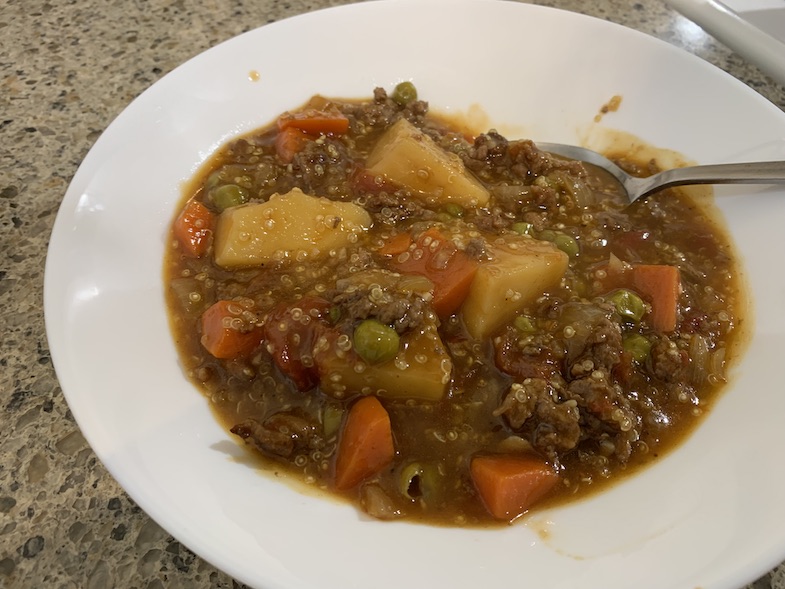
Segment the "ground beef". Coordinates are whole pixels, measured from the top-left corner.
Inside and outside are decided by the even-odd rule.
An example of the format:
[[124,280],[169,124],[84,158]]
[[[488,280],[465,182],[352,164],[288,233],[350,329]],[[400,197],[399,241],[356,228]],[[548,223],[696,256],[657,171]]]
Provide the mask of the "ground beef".
[[556,460],[580,444],[600,444],[601,440],[618,461],[628,461],[631,451],[631,441],[637,438],[638,421],[628,399],[613,376],[613,370],[620,362],[622,354],[621,330],[611,308],[593,303],[565,303],[554,300],[544,303],[540,312],[557,318],[557,333],[564,338],[539,334],[525,335],[510,327],[497,339],[496,362],[499,368],[523,384],[513,384],[496,412],[506,418],[510,426],[528,439],[533,446],[550,458]]
[[477,136],[473,145],[462,154],[466,167],[482,178],[507,178],[511,180],[525,179],[531,182],[535,177],[547,174],[555,170],[562,170],[571,175],[578,177],[586,177],[586,170],[581,162],[554,157],[542,151],[530,140],[510,141],[492,129],[487,133]]
[[491,232],[509,228],[512,224],[514,220],[511,216],[507,214],[500,208],[492,209],[478,209],[470,220],[476,225],[479,230]]
[[631,448],[630,440],[638,438],[640,425],[630,402],[619,385],[613,381],[610,374],[599,369],[590,376],[574,380],[567,386],[570,397],[576,400],[581,410],[586,438],[598,441],[610,434],[614,447],[613,452],[618,460],[625,462],[629,459]]
[[375,88],[372,102],[356,104],[341,104],[343,112],[353,118],[359,125],[377,129],[389,127],[400,118],[405,118],[418,126],[422,126],[423,120],[429,109],[428,102],[415,100],[403,106],[400,105],[389,98],[385,89],[381,88]]
[[[477,164],[481,163],[483,167],[494,169],[502,167],[506,168],[505,163],[509,162],[509,141],[504,137],[495,131],[490,131],[476,137],[473,147],[468,152],[466,155],[470,168],[481,169]],[[524,170],[524,176],[528,174],[528,170]]]
[[508,391],[502,403],[493,414],[505,416],[511,428],[529,440],[532,446],[547,456],[553,458],[576,447],[581,437],[580,415],[574,400],[561,401],[557,392],[547,380],[540,378],[529,378],[520,383],[514,383]]
[[273,415],[263,422],[252,419],[248,419],[232,427],[230,431],[263,452],[282,457],[292,456],[297,451],[301,451],[305,449],[318,449],[324,447],[324,440],[320,433],[320,429],[308,419],[292,412],[281,412]]
[[678,382],[684,380],[686,371],[689,361],[689,357],[686,351],[680,350],[675,343],[663,336],[656,340],[652,346],[650,354],[652,369],[655,376],[665,382]]
[[517,429],[521,428],[524,424],[534,413],[538,400],[551,397],[551,391],[547,381],[541,378],[529,378],[524,380],[523,384],[514,383],[506,394],[501,405],[494,411],[494,415],[504,415],[512,428]]
[[483,258],[486,254],[486,244],[485,240],[478,238],[472,238],[466,245],[464,252],[469,256],[475,259],[479,259]]
[[[586,338],[583,350],[575,359],[569,369],[573,377],[582,376],[591,371],[599,369],[610,371],[620,360],[622,349],[622,339],[620,325],[606,318],[595,325],[590,335]],[[587,371],[586,369],[590,362],[592,368]]]
[[[560,202],[560,194],[550,187],[524,184],[499,184],[491,189],[498,204],[496,208],[504,213],[506,217],[516,217],[516,220],[522,217],[528,222],[532,222],[536,231],[541,231],[546,227],[549,217],[558,214],[558,209]],[[535,221],[529,221],[524,218],[531,215],[535,217]]]
[[365,208],[371,215],[375,223],[383,223],[389,225],[394,225],[412,217],[428,219],[435,218],[437,214],[422,206],[417,200],[410,198],[404,190],[386,191],[370,192],[365,195]]
[[575,448],[581,439],[580,415],[576,405],[572,400],[561,403],[538,403],[535,417],[537,424],[531,437],[531,442],[533,446],[558,464],[558,456]]
[[568,389],[571,397],[579,400],[580,406],[588,412],[609,425],[617,431],[623,429],[622,425],[633,418],[628,399],[624,396],[620,387],[612,381],[609,374],[603,371],[596,371],[592,376],[574,380],[568,384]]
[[385,324],[393,326],[399,334],[409,330],[415,330],[423,324],[430,305],[419,296],[412,293],[404,293],[390,289],[382,291],[381,296],[372,296],[372,289],[361,287],[343,291],[337,290],[328,294],[333,303],[340,309],[342,320],[353,322],[370,318],[374,318]]
[[523,334],[513,326],[507,326],[495,341],[495,363],[500,370],[516,379],[540,378],[552,381],[561,375],[561,363],[563,356],[563,349],[555,344],[553,336],[549,334],[537,334],[529,335]]
[[547,214],[543,212],[527,212],[523,214],[523,218],[524,222],[530,223],[533,229],[538,232],[543,230],[546,226],[547,220]]
[[611,378],[610,374],[596,370],[592,376],[574,380],[564,387],[541,378],[528,378],[511,386],[494,414],[503,416],[514,431],[529,441],[533,447],[556,462],[567,453],[578,447],[597,446],[601,444],[622,463],[628,460],[631,452],[631,441],[638,438],[640,425],[635,413],[623,391]]
[[260,155],[272,153],[275,136],[272,132],[267,134],[246,138],[240,138],[230,143],[227,147],[227,160],[234,163],[245,164],[251,164],[258,161]]
[[620,361],[623,348],[621,328],[618,320],[614,316],[612,308],[588,303],[567,303],[560,307],[560,323],[562,334],[566,336],[564,341],[566,346],[566,373],[569,378],[579,378],[589,375],[596,370],[604,370],[610,372]]
[[295,155],[291,165],[291,170],[299,187],[307,194],[330,197],[339,201],[338,187],[345,185],[352,171],[347,154],[347,148],[345,144],[336,138],[325,138],[319,141],[309,141],[303,149]]
[[473,145],[461,152],[461,156],[467,168],[482,179],[497,178],[502,178],[512,182],[532,179],[531,163],[527,158],[528,153],[518,144],[525,143],[531,145],[531,141],[523,142],[510,142],[496,131],[492,130],[476,137]]

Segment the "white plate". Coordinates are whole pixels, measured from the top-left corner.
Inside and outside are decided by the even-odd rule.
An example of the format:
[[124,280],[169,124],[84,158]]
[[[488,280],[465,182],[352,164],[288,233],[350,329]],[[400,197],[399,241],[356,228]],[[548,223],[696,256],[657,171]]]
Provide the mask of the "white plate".
[[785,341],[785,275],[781,235],[785,219],[785,195],[781,189],[739,188],[722,190],[721,203],[744,256],[758,314],[753,342],[732,386],[703,425],[682,447],[643,473],[590,500],[537,514],[523,524],[495,530],[461,530],[369,521],[347,505],[299,493],[240,462],[243,452],[215,422],[203,397],[184,379],[172,341],[163,302],[162,259],[166,232],[184,183],[215,149],[232,136],[264,124],[314,94],[366,97],[377,84],[388,88],[409,78],[437,110],[462,114],[481,104],[490,125],[546,141],[581,141],[595,127],[594,115],[614,94],[624,97],[619,112],[607,114],[600,125],[618,128],[702,162],[760,158],[785,159],[785,115],[746,86],[695,57],[645,35],[600,20],[531,5],[485,1],[402,0],[358,4],[311,13],[254,30],[211,49],[172,72],[134,101],[98,140],[69,186],[55,225],[46,266],[45,305],[48,333],[55,366],[74,416],[99,457],[137,503],[182,543],[244,583],[265,589],[445,587],[630,588],[737,588],[785,559],[785,426],[785,397],[780,379]]

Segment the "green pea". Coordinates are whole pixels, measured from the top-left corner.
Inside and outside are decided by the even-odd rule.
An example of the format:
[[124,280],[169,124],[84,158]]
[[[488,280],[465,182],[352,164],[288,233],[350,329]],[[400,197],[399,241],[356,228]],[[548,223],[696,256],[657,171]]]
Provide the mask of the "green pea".
[[248,199],[248,191],[240,186],[233,184],[229,184],[218,187],[211,191],[210,196],[213,203],[220,211],[245,203]]
[[622,345],[624,350],[629,353],[636,362],[641,363],[648,357],[652,345],[650,341],[642,335],[637,333],[630,333],[623,336]]
[[329,438],[338,432],[343,418],[343,411],[340,407],[333,405],[327,405],[324,410],[322,419],[325,438]]
[[204,187],[209,191],[221,184],[223,177],[223,173],[221,169],[215,171],[210,174],[205,182]]
[[611,294],[609,299],[614,305],[617,311],[622,318],[634,322],[638,322],[642,318],[646,311],[646,305],[642,298],[633,292],[626,289],[618,289]]
[[391,99],[399,105],[403,106],[417,99],[417,90],[413,83],[409,81],[405,81],[397,84],[392,94]]
[[563,233],[559,233],[555,235],[553,242],[556,246],[571,258],[573,258],[577,256],[579,252],[579,246],[577,240],[571,236]]
[[422,495],[421,481],[422,477],[422,467],[419,463],[415,462],[407,465],[402,469],[399,481],[399,489],[402,495],[411,500],[414,500]]
[[532,233],[534,228],[532,224],[527,222],[515,222],[511,227],[512,230],[519,234],[524,235],[529,235]]
[[547,241],[554,242],[556,238],[557,233],[555,231],[548,229],[540,231],[537,237],[542,240]]
[[464,216],[465,212],[463,207],[455,203],[447,203],[444,207],[444,211],[451,217],[456,218],[460,218]]
[[454,217],[448,213],[444,211],[440,211],[436,213],[436,221],[447,224],[454,221]]
[[400,338],[396,331],[391,327],[373,319],[368,319],[363,321],[355,328],[353,336],[353,343],[355,351],[362,359],[371,364],[381,363],[390,360],[395,357],[399,350]]
[[522,332],[527,333],[533,333],[536,329],[534,324],[531,318],[525,315],[519,315],[514,319],[513,324],[515,328]]
[[440,476],[435,465],[425,463],[413,462],[406,465],[401,469],[399,477],[399,491],[403,496],[411,501],[415,501],[421,499],[427,501],[435,497],[439,490],[440,484]]

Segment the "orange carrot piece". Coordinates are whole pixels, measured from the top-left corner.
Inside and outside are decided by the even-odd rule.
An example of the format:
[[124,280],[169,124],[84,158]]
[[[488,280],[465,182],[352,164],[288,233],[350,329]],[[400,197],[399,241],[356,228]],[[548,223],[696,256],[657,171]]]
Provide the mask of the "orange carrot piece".
[[347,132],[349,128],[349,120],[346,116],[339,112],[330,112],[308,109],[303,111],[292,113],[287,113],[281,116],[278,120],[278,127],[280,131],[289,128],[295,128],[314,136],[322,134],[343,134]]
[[394,270],[404,273],[413,273],[423,275],[434,283],[433,308],[439,317],[445,318],[458,310],[467,296],[479,264],[464,252],[458,249],[452,241],[446,238],[437,229],[429,229],[417,238],[417,249],[423,252],[421,256],[413,255],[402,261],[398,258],[392,260],[390,264]]
[[536,457],[521,455],[490,455],[488,456],[477,456],[472,459],[470,469],[473,481],[488,511],[496,518],[502,520],[512,520],[527,511],[531,505],[543,497],[556,485],[559,477],[546,462]]
[[648,317],[650,323],[653,328],[663,332],[672,331],[676,328],[678,317],[678,306],[681,289],[680,273],[678,268],[670,265],[642,264],[625,265],[615,268],[609,264],[596,267],[596,270],[605,270],[605,278],[597,279],[601,286],[598,292],[607,292],[617,288],[625,288],[633,290],[643,297],[652,307]]
[[[202,335],[201,342],[207,351],[217,358],[224,359],[231,359],[248,356],[262,341],[263,332],[261,328],[250,325],[241,317],[241,308],[238,303],[228,300],[220,300],[207,309],[202,315],[201,320]],[[239,325],[226,325],[233,322]]]
[[378,251],[379,254],[395,256],[404,252],[408,249],[412,242],[411,234],[405,233],[399,233],[386,242]]
[[287,164],[291,162],[296,154],[303,150],[303,149],[311,139],[301,130],[295,127],[286,127],[278,132],[275,139],[275,145],[276,153],[283,162]]
[[441,273],[435,287],[433,307],[439,317],[447,317],[458,310],[468,295],[472,283],[478,267],[477,263],[463,252],[456,250],[447,269]]
[[310,109],[294,113],[286,113],[279,118],[277,124],[279,130],[275,140],[276,152],[284,163],[290,163],[296,154],[304,148],[308,141],[320,135],[327,134],[343,134],[347,132],[349,127],[349,119],[343,114],[336,112],[328,112]]
[[186,254],[191,257],[200,257],[208,251],[211,243],[215,222],[215,215],[201,202],[194,200],[189,200],[175,221],[173,227],[174,234]]
[[389,414],[376,397],[367,396],[362,398],[353,405],[349,411],[342,431],[336,456],[335,479],[336,488],[340,490],[350,489],[366,478],[380,471],[394,459],[394,448]]
[[652,308],[649,317],[652,327],[659,331],[665,332],[672,331],[676,328],[679,297],[681,288],[679,271],[677,267],[668,265],[634,265],[632,271],[632,287],[652,304]]

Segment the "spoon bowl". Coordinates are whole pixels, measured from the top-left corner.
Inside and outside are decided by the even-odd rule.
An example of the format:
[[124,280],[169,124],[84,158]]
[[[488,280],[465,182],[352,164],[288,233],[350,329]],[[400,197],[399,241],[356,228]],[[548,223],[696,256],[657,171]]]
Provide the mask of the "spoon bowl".
[[645,178],[640,178],[630,175],[613,162],[598,152],[584,147],[563,144],[536,142],[537,146],[540,150],[560,156],[589,163],[605,170],[617,179],[625,191],[630,203],[663,189],[683,185],[708,184],[776,184],[785,183],[785,161],[776,161],[741,163],[718,164],[691,166],[666,170]]

